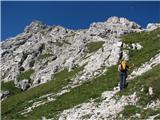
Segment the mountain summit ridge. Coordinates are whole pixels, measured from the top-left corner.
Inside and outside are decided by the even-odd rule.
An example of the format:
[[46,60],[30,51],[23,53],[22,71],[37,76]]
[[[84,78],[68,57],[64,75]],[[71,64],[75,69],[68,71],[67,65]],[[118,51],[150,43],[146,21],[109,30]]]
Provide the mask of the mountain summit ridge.
[[[41,54],[41,52],[45,49],[44,45],[48,50],[49,44],[56,44],[55,49],[60,50],[61,45],[65,42],[67,42],[68,44],[65,43],[65,46],[71,44],[73,44],[74,48],[74,50],[75,48],[77,53],[81,51],[86,49],[85,47],[85,43],[90,42],[92,42],[92,39],[98,39],[93,42],[98,41],[105,41],[108,39],[107,37],[111,38],[115,36],[120,36],[120,34],[126,34],[124,33],[135,32],[132,30],[140,30],[140,29],[139,25],[135,24],[133,25],[137,26],[136,28],[132,29],[129,27],[133,27],[129,24],[130,22],[126,19],[124,18],[112,17],[105,22],[95,23],[91,24],[90,28],[87,30],[83,32],[83,31],[76,32],[72,30],[66,29],[60,26],[48,26],[39,21],[33,21],[30,25],[25,28],[24,33],[23,33],[12,39],[11,37],[11,40],[2,42],[2,70],[2,76],[5,77],[5,80],[16,80],[16,76],[21,73],[20,72],[19,70],[23,70],[24,67],[26,70],[30,68],[28,62],[34,63],[35,60],[33,60],[37,55]],[[3,56],[5,55],[9,55],[8,52],[11,54],[15,56],[13,63],[15,64],[10,66],[4,66],[7,65],[11,65],[5,63],[11,59],[6,57],[5,58]],[[16,69],[14,75],[8,74],[9,76],[8,77],[3,74],[7,71],[9,71],[6,69],[10,69],[9,72],[12,69]],[[73,40],[73,41],[70,40],[71,36]],[[30,61],[25,62],[25,60],[29,60]],[[69,41],[66,41],[66,39],[69,39]],[[5,60],[3,62],[3,57]],[[117,38],[114,39],[117,40]],[[131,24],[133,23],[132,21]],[[16,66],[15,68],[13,67]]]
[[[25,28],[24,33],[21,34],[16,37],[10,39],[10,40],[2,42],[1,45],[2,47],[2,74],[4,81],[9,80],[16,80],[16,76],[19,74],[21,69],[22,71],[24,66],[27,69],[31,68],[28,63],[30,61],[24,62],[24,61],[29,59],[32,64],[35,62],[34,57],[42,53],[43,50],[46,43],[46,48],[51,44],[56,44],[57,50],[60,50],[61,45],[65,43],[66,41],[65,46],[71,44],[73,44],[75,50],[76,50],[78,54],[80,51],[84,53],[85,47],[85,43],[89,42],[104,41],[104,42],[109,41],[113,44],[115,40],[116,41],[120,41],[118,37],[124,34],[132,32],[138,32],[143,31],[139,25],[134,22],[130,21],[125,18],[121,17],[120,18],[113,16],[115,17],[109,17],[107,21],[103,22],[92,23],[89,28],[88,30],[82,31],[77,32],[73,30],[66,29],[60,26],[48,26],[39,21],[33,21],[30,25]],[[8,66],[4,66],[6,65],[11,65],[5,63],[11,59],[9,58],[4,58],[3,56],[6,55],[10,55],[5,53],[11,53],[15,56],[14,65]],[[16,69],[13,76],[12,74],[14,73],[7,74],[10,76],[5,76],[5,72],[9,70],[9,71],[13,71],[10,69]],[[18,66],[16,65],[16,68],[14,68],[15,64],[17,64],[16,62],[18,62]],[[22,55],[17,56],[13,54],[20,54]],[[70,40],[71,36],[73,40],[73,41]],[[66,39],[70,39],[68,40],[70,41],[63,40]],[[70,60],[73,56],[69,56],[71,57]],[[3,62],[3,58],[5,59]],[[48,74],[46,77],[47,78]]]

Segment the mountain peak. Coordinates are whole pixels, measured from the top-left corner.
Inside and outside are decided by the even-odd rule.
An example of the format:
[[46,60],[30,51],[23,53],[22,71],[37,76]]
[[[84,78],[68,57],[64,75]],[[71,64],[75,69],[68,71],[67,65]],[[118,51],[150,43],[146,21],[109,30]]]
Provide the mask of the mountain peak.
[[40,21],[36,20],[32,22],[31,21],[30,25],[27,26],[24,31],[27,32],[31,32],[36,33],[40,31],[41,30],[47,28],[45,27],[47,26]]
[[123,17],[111,16],[113,17],[108,18],[106,22],[109,23],[123,23],[124,22],[128,23],[131,22],[127,19]]
[[129,26],[132,28],[139,29],[137,28],[141,28],[141,26],[134,22],[127,19],[128,18],[114,16],[112,17],[111,17],[107,19],[106,23],[113,24],[120,24],[124,25]]

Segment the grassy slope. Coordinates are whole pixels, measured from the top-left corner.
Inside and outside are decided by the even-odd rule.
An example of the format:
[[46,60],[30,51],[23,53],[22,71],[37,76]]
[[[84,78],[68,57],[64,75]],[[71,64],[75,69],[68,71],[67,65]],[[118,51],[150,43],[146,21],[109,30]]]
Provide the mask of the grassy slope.
[[[106,74],[107,74],[93,80],[77,88],[73,89],[70,93],[64,94],[65,95],[59,97],[55,102],[47,104],[38,108],[30,114],[29,118],[35,117],[39,117],[38,118],[43,115],[46,116],[52,117],[55,115],[51,115],[58,112],[56,111],[61,111],[65,109],[70,108],[87,100],[91,98],[95,98],[100,96],[103,91],[112,89],[117,83],[118,81],[118,77],[116,69],[116,67],[111,67],[113,68],[110,68]],[[144,47],[142,50],[138,51],[131,51],[130,54],[130,63],[134,63],[136,68],[137,67],[138,67],[143,63],[147,61],[152,57],[158,53],[158,51],[160,48],[159,43],[160,45],[160,40],[158,36],[159,32],[160,34],[160,29],[156,30],[155,31],[146,33],[146,32],[141,33],[131,34],[127,36],[124,36],[123,39],[124,42],[130,44],[128,43],[138,42]],[[143,57],[140,57],[140,55],[143,55]],[[53,113],[49,115],[48,113]],[[42,110],[44,111],[39,111]]]
[[[56,113],[68,108],[70,108],[76,105],[89,100],[91,98],[96,98],[100,96],[102,92],[108,90],[112,90],[113,87],[117,85],[118,80],[118,76],[116,70],[117,70],[115,65],[114,67],[111,67],[106,74],[99,77],[78,87],[71,90],[71,92],[70,92],[58,97],[56,101],[52,102],[49,103],[37,108],[32,112],[31,112],[27,118],[30,119],[36,119],[40,118],[40,116],[56,117],[55,116]],[[111,84],[106,84],[109,83]],[[52,114],[47,114],[50,113]]]
[[33,69],[29,69],[29,70],[22,72],[19,76],[18,74],[17,79],[18,81],[26,79],[30,79],[30,77],[35,71]]
[[[103,91],[108,90],[112,90],[112,89],[117,83],[117,79],[118,79],[115,71],[116,71],[114,67],[109,70],[110,72],[108,72],[109,76],[107,74],[96,79],[90,82],[86,83],[82,86],[79,87],[75,89],[69,93],[65,94],[64,95],[59,97],[57,101],[50,103],[49,103],[44,106],[42,106],[37,109],[29,115],[29,119],[37,119],[41,116],[55,117],[55,114],[58,113],[63,110],[74,106],[80,103],[85,102],[89,99],[92,98],[96,98],[100,96]],[[127,89],[120,94],[123,95],[127,95],[131,94],[136,91],[141,99],[139,100],[137,105],[145,105],[151,101],[152,100],[154,100],[159,97],[160,99],[160,92],[159,87],[160,83],[159,78],[160,80],[160,66],[156,66],[153,70],[148,72],[129,83],[129,85]],[[154,115],[160,112],[160,109],[156,110],[153,110],[149,109],[145,110],[136,106],[130,106],[130,105],[125,107],[124,111],[122,111],[122,113],[125,117],[126,118],[130,118],[131,115],[133,115],[138,112],[139,113],[143,116],[140,118],[144,119],[148,117],[146,116]],[[154,94],[152,96],[148,96],[148,94],[147,94],[145,89],[144,92],[140,92],[138,94],[138,91],[140,91],[142,87],[146,88],[148,90],[149,87],[153,87]],[[110,73],[111,71],[114,73]],[[106,84],[109,83],[111,84]],[[47,114],[50,113],[52,114]],[[114,68],[114,72],[113,71]]]
[[[51,117],[55,117],[56,114],[65,109],[71,108],[72,107],[76,105],[84,102],[90,99],[91,98],[96,98],[100,96],[103,91],[110,90],[118,83],[118,79],[117,68],[118,67],[114,66],[107,71],[106,75],[103,75],[97,78],[78,87],[71,90],[71,92],[64,94],[63,95],[58,97],[56,101],[46,104],[37,108],[27,116],[27,119],[36,119],[41,117],[42,116]],[[138,51],[131,51],[130,54],[130,63],[134,63],[136,68],[137,67],[141,65],[141,64],[147,61],[156,54],[160,47],[159,48],[160,40],[158,36],[156,36],[160,33],[160,29],[157,30],[149,33],[139,33],[133,34],[126,36],[123,37],[124,41],[124,42],[129,43],[134,42],[138,42],[144,47],[142,50]],[[15,112],[11,111],[10,116],[11,117],[16,118]],[[9,116],[8,110],[4,110],[5,112],[2,111],[3,115],[5,115]],[[4,103],[2,101],[2,107]],[[143,55],[143,57],[139,57],[142,55]],[[13,108],[9,109],[12,110]],[[29,91],[28,94],[30,94]]]
[[[68,84],[70,78],[78,72],[82,70],[84,68],[82,67],[75,69],[74,71],[68,72],[66,69],[60,72],[55,75],[54,80],[52,80],[48,82],[37,87],[31,89],[27,91],[17,94],[13,96],[8,97],[5,101],[2,102],[2,118],[5,117],[3,118],[7,117],[7,119],[11,119],[13,117],[11,116],[16,116],[18,111],[24,109],[24,106],[27,106],[27,101],[37,98],[45,94],[52,93],[54,92],[55,93],[62,89],[62,87],[63,87]],[[17,106],[19,107],[16,107]]]
[[4,91],[9,91],[10,93],[10,95],[14,95],[20,92],[21,92],[21,90],[15,87],[15,86],[13,81],[11,81],[4,83],[2,81],[1,86],[1,90]]
[[[124,92],[120,93],[120,97],[122,95],[128,95],[134,93],[132,92],[137,92],[137,94],[140,98],[140,100],[138,102],[138,106],[141,106],[141,108],[140,108],[136,106],[128,107],[127,105],[122,113],[126,119],[130,118],[130,116],[135,114],[136,113],[140,113],[141,115],[141,119],[145,119],[151,115],[156,114],[158,113],[156,112],[160,112],[160,109],[156,110],[149,109],[145,110],[142,108],[144,107],[153,100],[160,98],[160,92],[159,88],[160,84],[159,78],[160,80],[160,65],[158,65],[152,70],[146,73],[142,76],[136,78],[132,81],[130,82],[128,87],[126,88]],[[130,62],[135,64],[135,67],[139,66],[146,61],[147,61],[152,57],[156,55],[156,54],[160,52],[160,29],[159,29],[149,32],[135,33],[123,37],[123,41],[128,44],[139,42],[143,47],[143,49],[139,51],[131,50],[130,53]],[[152,87],[154,92],[154,95],[150,96],[148,95],[148,91],[149,87]],[[140,92],[143,87],[145,91],[141,92]]]
[[96,42],[91,42],[86,45],[88,49],[88,51],[89,53],[94,52],[101,48],[102,48],[102,46],[104,43],[104,41],[100,41]]
[[[124,110],[121,113],[124,117],[126,119],[130,118],[130,116],[135,114],[137,113],[141,114],[141,119],[145,119],[152,115],[157,115],[155,114],[160,113],[160,108],[156,110],[154,109],[148,109],[144,110],[143,108],[149,103],[153,100],[156,100],[158,97],[160,100],[160,88],[159,90],[160,82],[160,65],[158,65],[151,70],[143,74],[143,75],[136,78],[132,81],[131,81],[126,89],[121,93],[120,92],[120,96],[123,95],[128,95],[134,93],[132,92],[136,92],[138,97],[140,98],[137,104],[137,106],[129,106],[131,105],[126,106]],[[149,87],[152,87],[153,89],[153,95],[149,95]],[[141,91],[142,87],[145,90]],[[138,106],[140,107],[137,107]]]
[[159,29],[149,32],[134,33],[126,36],[123,36],[123,42],[128,43],[126,44],[137,43],[137,42],[140,43],[143,47],[143,49],[139,50],[130,50],[130,55],[129,53],[130,59],[130,63],[134,63],[136,65],[134,66],[139,66],[146,61],[147,61],[152,57],[158,53],[160,52],[160,29]]

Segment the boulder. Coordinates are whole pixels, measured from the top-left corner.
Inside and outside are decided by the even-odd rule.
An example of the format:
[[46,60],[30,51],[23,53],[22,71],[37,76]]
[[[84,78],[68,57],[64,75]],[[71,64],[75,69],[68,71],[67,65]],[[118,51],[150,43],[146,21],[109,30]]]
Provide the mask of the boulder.
[[153,95],[153,88],[151,87],[149,87],[148,92],[149,90],[149,95]]
[[139,50],[143,48],[143,46],[142,46],[138,43],[136,43],[136,49]]
[[75,62],[73,57],[71,57],[67,60],[66,61],[65,66],[67,67],[69,72],[73,69],[71,68],[74,68],[75,64],[73,63]]
[[26,79],[20,81],[18,81],[16,85],[16,87],[21,89],[23,91],[27,90],[31,85],[30,80]]
[[131,45],[133,50],[137,49],[136,48],[136,46],[133,42]]
[[131,46],[133,50],[139,50],[143,48],[143,46],[142,46],[138,43],[132,43]]
[[1,91],[0,96],[1,100],[7,97],[10,93],[9,91]]
[[23,67],[25,69],[31,69],[29,68],[33,67],[34,63],[34,59],[32,55],[28,55],[26,59],[24,61],[21,67]]
[[127,60],[128,62],[129,58],[129,50],[123,50],[122,57],[123,60]]

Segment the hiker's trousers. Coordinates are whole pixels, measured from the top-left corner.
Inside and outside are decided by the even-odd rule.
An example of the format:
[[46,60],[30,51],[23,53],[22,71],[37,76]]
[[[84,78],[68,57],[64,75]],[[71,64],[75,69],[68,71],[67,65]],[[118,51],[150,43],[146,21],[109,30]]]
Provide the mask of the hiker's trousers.
[[120,90],[123,90],[125,87],[126,82],[127,72],[119,72],[120,80]]

